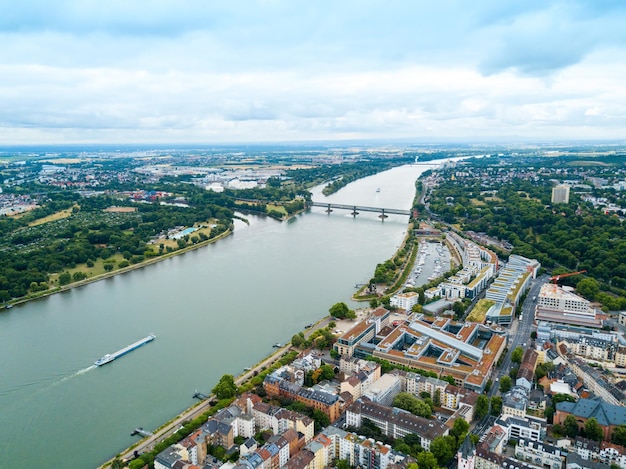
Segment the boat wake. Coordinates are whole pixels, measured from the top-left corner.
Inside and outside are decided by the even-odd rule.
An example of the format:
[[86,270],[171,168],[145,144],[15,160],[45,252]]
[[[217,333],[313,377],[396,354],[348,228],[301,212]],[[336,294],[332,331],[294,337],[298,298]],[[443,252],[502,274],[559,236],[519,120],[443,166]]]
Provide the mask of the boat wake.
[[35,390],[33,394],[44,392],[57,386],[64,382],[86,373],[96,368],[96,365],[92,365],[76,371],[66,376],[53,376],[47,377],[35,382],[26,383],[20,386],[5,390],[0,390],[0,396],[3,396],[29,388],[33,388],[47,381],[56,380],[43,387]]
[[97,368],[95,364],[90,366],[86,367],[66,376],[42,389],[41,391],[46,391],[52,388],[72,379],[96,368]]

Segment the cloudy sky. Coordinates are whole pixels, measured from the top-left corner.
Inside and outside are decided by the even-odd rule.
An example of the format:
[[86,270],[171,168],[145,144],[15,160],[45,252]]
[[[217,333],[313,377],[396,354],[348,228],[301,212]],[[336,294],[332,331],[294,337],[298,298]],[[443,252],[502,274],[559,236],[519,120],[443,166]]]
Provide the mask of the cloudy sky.
[[494,139],[626,139],[626,1],[620,0],[327,0],[0,0],[0,144],[27,143],[196,143],[416,138],[420,140],[467,139],[488,141]]

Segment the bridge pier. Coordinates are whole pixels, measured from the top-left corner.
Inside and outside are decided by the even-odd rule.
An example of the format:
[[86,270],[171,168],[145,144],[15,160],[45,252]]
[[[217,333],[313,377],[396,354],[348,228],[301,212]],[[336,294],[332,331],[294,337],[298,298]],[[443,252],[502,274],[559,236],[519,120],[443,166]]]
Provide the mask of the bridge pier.
[[380,218],[384,221],[385,218],[389,218],[388,217],[385,213],[385,209],[384,208],[380,209],[382,210],[381,216],[380,214],[379,217]]
[[356,206],[354,206],[353,209],[352,213],[351,213],[353,216],[354,217],[360,213],[357,210]]
[[326,211],[329,215],[333,210],[331,208],[331,204],[329,203],[327,207]]

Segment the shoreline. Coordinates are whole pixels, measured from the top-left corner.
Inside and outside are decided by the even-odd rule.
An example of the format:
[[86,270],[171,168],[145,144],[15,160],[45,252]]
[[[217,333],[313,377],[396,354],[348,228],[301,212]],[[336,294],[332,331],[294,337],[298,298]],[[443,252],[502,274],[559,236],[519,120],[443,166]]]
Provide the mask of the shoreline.
[[[9,302],[0,310],[0,315],[15,306],[25,304],[32,301],[43,299],[52,295],[68,291],[92,283],[143,268],[162,261],[206,246],[233,234],[234,229],[229,229],[214,238],[184,247],[184,248],[145,260],[139,263],[130,265],[119,269],[65,285],[56,287],[52,289],[42,292],[39,295],[28,298],[24,298]],[[239,218],[237,218],[247,223],[249,221]]]

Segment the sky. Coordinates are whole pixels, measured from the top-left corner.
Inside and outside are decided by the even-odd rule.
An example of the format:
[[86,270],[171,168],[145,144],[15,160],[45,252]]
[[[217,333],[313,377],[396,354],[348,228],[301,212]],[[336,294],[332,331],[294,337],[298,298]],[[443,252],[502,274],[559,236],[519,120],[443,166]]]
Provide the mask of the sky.
[[495,141],[626,139],[626,2],[621,0],[307,0],[19,0],[0,0],[0,145],[68,143],[228,143],[388,139]]

